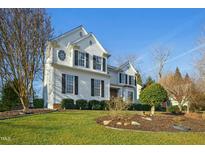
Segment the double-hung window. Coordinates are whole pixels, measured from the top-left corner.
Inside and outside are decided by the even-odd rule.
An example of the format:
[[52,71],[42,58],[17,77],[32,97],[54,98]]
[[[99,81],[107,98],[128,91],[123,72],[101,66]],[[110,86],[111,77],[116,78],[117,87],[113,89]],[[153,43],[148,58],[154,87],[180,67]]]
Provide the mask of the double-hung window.
[[124,73],[119,73],[119,83],[126,84],[127,84],[127,75]]
[[105,91],[104,86],[105,88],[104,81],[105,80],[91,79],[91,96],[99,96],[104,97],[105,95]]
[[100,96],[101,92],[100,94],[101,90],[101,80],[96,80],[95,78],[94,83],[94,96]]
[[129,76],[129,85],[135,85],[135,83],[134,76]]
[[85,67],[85,53],[83,52],[79,52],[78,58],[78,62],[79,66]]
[[74,64],[75,66],[79,66],[89,68],[89,53],[83,52],[81,52],[77,50],[75,50],[74,53]]
[[72,75],[66,75],[67,79],[66,90],[67,93],[73,93],[74,89],[74,76]]
[[102,68],[102,58],[98,56],[94,55],[93,58],[93,69],[98,70],[100,70],[101,72]]
[[62,74],[62,92],[63,94],[68,93],[78,95],[78,76],[74,76],[69,74]]

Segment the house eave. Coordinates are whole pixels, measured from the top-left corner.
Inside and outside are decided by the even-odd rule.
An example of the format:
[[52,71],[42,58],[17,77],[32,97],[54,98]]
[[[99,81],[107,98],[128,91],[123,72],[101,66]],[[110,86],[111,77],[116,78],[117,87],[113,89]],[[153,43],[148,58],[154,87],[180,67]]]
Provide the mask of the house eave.
[[109,76],[107,73],[95,71],[94,70],[90,70],[87,68],[82,68],[75,66],[77,67],[73,66],[69,66],[61,64],[55,63],[50,64],[54,67],[59,67],[68,68],[74,70],[79,70],[80,71],[93,73],[104,76],[110,78],[110,74]]

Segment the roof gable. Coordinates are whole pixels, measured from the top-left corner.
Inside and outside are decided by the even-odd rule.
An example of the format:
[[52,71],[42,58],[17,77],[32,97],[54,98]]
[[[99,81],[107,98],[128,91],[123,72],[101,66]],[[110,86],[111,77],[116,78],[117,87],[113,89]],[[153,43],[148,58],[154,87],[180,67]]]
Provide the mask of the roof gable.
[[72,42],[71,41],[71,45],[77,45],[81,43],[79,42],[82,42],[88,39],[92,38],[101,50],[106,54],[108,54],[108,52],[106,50],[97,39],[94,35],[95,34],[89,33],[88,34]]
[[50,41],[52,41],[57,40],[70,35],[75,32],[82,30],[85,34],[86,36],[88,33],[82,25],[79,26],[68,31],[58,36],[51,39]]

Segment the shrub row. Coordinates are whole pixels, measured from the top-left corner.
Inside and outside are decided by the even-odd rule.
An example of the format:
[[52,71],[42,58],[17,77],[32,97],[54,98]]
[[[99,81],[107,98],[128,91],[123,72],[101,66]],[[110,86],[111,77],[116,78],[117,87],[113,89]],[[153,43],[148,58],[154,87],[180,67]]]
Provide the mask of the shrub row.
[[39,98],[38,99],[34,99],[33,102],[34,109],[35,108],[43,108],[44,106],[44,100]]
[[64,109],[73,109],[88,110],[106,110],[106,101],[91,100],[89,101],[82,99],[78,100],[77,99],[75,104],[73,99],[63,99],[61,102],[61,108]]
[[132,103],[128,109],[129,110],[142,111],[150,111],[151,107],[150,105],[145,104],[141,104],[133,103],[133,105]]

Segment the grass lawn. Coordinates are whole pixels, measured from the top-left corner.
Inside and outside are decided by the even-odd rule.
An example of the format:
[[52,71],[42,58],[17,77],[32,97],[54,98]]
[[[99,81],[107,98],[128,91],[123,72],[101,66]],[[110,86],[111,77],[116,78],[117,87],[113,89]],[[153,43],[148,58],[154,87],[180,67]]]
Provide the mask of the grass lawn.
[[[108,129],[95,123],[95,119],[100,116],[108,114],[108,112],[104,111],[68,111],[66,112],[56,112],[39,115],[35,115],[5,120],[0,120],[0,144],[205,144],[205,133],[188,133],[184,132],[180,133],[167,133],[163,132],[159,133],[153,132],[146,132],[126,131],[128,130],[123,131]],[[10,139],[6,140],[1,137],[6,137]],[[132,114],[136,112],[128,112]]]

